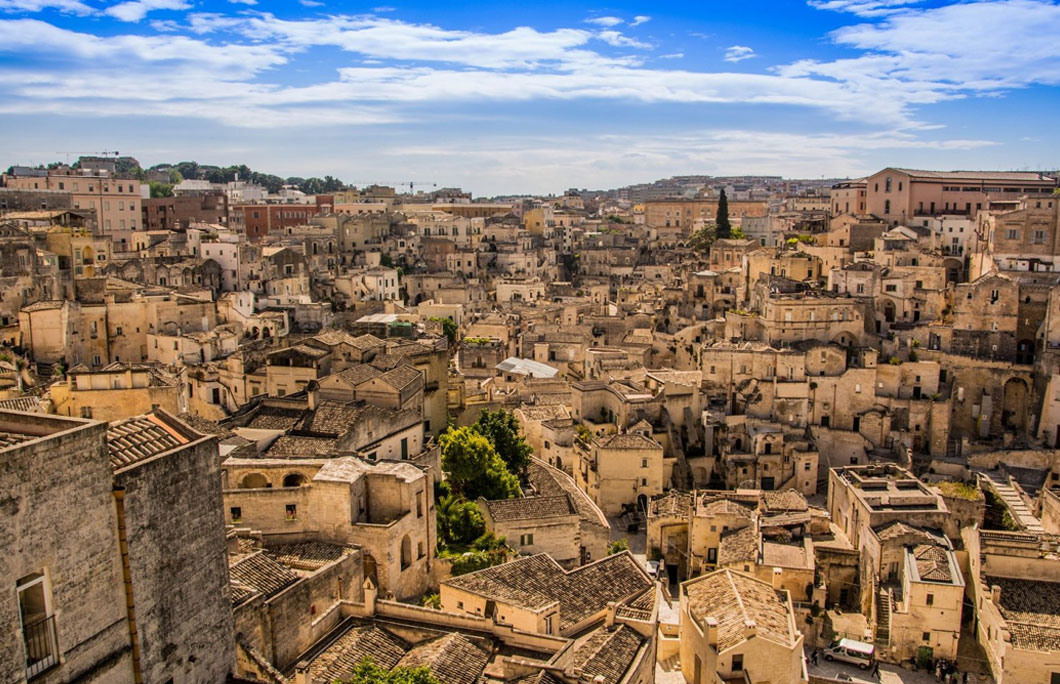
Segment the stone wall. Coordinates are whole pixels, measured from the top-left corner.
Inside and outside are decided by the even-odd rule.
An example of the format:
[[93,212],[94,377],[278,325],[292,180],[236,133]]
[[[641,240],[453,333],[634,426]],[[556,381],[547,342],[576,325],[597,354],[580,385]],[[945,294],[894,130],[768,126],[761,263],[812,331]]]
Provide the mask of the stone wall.
[[25,681],[26,663],[20,623],[19,604],[14,595],[18,579],[43,571],[50,585],[57,640],[63,663],[34,681],[46,684],[75,681],[104,684],[132,681],[131,652],[116,525],[112,481],[105,444],[105,424],[18,415],[4,413],[2,429],[11,432],[20,427],[44,433],[62,431],[6,449],[0,459],[0,574],[9,584],[4,590],[8,599],[0,602],[0,682]]
[[222,682],[235,661],[232,613],[230,608],[227,556],[216,439],[207,436],[174,450],[115,472],[115,485],[125,489],[125,508],[130,566],[139,636],[142,673],[146,682],[164,682],[170,679],[186,684]]

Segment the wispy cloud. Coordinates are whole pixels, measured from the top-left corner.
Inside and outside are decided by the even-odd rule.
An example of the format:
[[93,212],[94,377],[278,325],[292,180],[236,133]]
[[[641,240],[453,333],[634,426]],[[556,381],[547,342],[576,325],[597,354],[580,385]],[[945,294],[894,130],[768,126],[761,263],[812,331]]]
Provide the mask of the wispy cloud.
[[636,15],[629,25],[632,27],[635,27],[640,25],[646,23],[651,20],[651,17],[646,15]]
[[756,57],[754,50],[750,47],[737,45],[726,48],[725,53],[723,58],[725,62],[735,63]]
[[600,16],[598,17],[593,17],[585,19],[585,23],[588,23],[604,27],[613,27],[625,23],[621,18],[613,16]]
[[379,6],[371,8],[374,13],[387,13],[396,11],[397,8],[390,6]]
[[70,14],[83,15],[93,14],[96,10],[80,0],[0,0],[0,12],[25,12],[29,13],[38,12],[48,9],[55,9],[61,12]]
[[810,6],[818,9],[845,12],[868,18],[886,16],[901,11],[909,6],[922,2],[922,0],[807,0]]
[[299,0],[299,4],[306,7],[312,8],[321,7],[325,5],[325,3],[320,1],[314,0]]
[[648,49],[652,47],[650,44],[628,37],[617,31],[608,30],[597,32],[596,37],[614,47],[627,47],[643,49]]
[[258,0],[227,0],[233,4],[244,4],[253,6],[258,4]]
[[131,22],[138,22],[145,18],[149,12],[160,10],[184,10],[193,7],[188,0],[130,0],[109,7],[104,10],[105,13],[122,21]]

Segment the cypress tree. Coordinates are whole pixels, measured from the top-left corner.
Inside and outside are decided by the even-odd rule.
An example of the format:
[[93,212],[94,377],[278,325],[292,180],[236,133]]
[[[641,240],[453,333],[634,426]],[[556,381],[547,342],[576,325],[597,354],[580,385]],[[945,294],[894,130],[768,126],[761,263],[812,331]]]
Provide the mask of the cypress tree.
[[718,239],[727,239],[731,237],[732,229],[729,218],[728,203],[727,197],[724,189],[722,189],[720,195],[717,208],[716,221],[716,235]]

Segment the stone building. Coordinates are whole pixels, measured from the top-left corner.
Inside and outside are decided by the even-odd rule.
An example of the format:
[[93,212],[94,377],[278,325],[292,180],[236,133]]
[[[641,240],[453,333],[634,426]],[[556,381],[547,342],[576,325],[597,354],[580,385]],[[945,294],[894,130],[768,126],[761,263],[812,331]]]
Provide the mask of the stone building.
[[685,582],[682,586],[680,606],[680,651],[681,671],[687,682],[732,681],[737,677],[747,681],[765,681],[788,684],[798,684],[807,681],[803,650],[803,635],[798,629],[789,593],[769,583],[732,570],[725,569]]
[[[12,412],[0,413],[5,439],[4,452],[12,514],[2,518],[5,561],[18,598],[0,611],[8,627],[0,647],[0,670],[7,681],[84,682],[184,681],[204,684],[224,680],[235,663],[232,617],[228,599],[224,528],[219,512],[220,496],[215,439],[197,433],[164,412],[158,411],[108,426],[103,422]],[[76,516],[68,515],[70,500],[79,502]]]
[[225,482],[224,501],[226,522],[260,531],[266,540],[313,536],[318,540],[334,544],[360,546],[364,552],[366,576],[382,591],[400,598],[416,596],[428,589],[437,546],[435,512],[430,474],[410,463],[390,461],[371,463],[351,456],[326,460],[307,458],[230,458],[223,463]]

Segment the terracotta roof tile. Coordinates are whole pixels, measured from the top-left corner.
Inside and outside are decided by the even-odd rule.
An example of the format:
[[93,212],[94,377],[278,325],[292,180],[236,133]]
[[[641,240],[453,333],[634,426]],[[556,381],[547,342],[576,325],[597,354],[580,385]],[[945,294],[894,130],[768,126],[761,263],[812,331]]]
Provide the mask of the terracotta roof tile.
[[718,621],[718,649],[724,650],[741,643],[745,638],[746,622],[754,621],[757,634],[785,645],[792,645],[795,638],[789,622],[788,604],[785,595],[778,592],[768,583],[728,569],[723,569],[688,582],[684,586],[687,597],[688,610],[704,630],[706,618],[713,617]]

